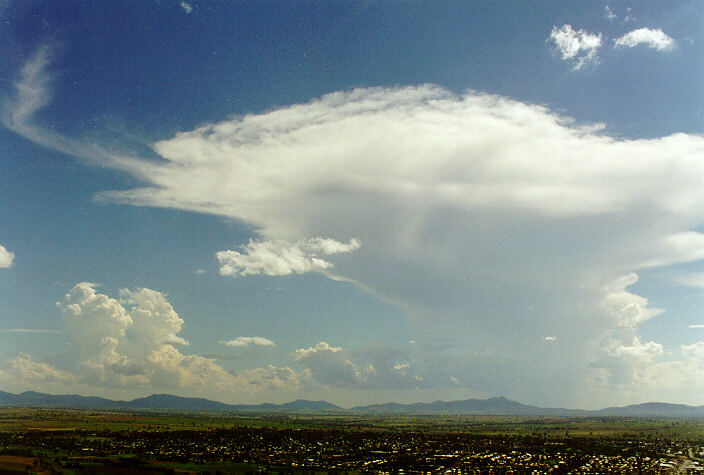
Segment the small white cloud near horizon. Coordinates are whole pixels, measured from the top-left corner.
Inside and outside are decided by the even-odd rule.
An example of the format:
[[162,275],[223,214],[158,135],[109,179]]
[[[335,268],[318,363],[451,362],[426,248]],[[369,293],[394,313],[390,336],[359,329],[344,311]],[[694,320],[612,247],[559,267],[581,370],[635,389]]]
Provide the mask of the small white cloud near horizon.
[[573,70],[579,70],[586,64],[598,61],[598,51],[602,44],[602,33],[596,34],[588,32],[582,29],[575,31],[571,25],[565,24],[560,27],[554,25],[549,37],[560,53],[563,60],[569,61],[574,63]]
[[557,337],[555,336],[545,336],[544,339],[545,341],[552,342],[557,340]]
[[263,337],[253,336],[255,337],[245,337],[241,336],[232,340],[226,341],[220,341],[220,344],[227,346],[238,348],[244,347],[255,346],[275,346],[275,342]]
[[622,36],[614,40],[614,48],[625,47],[633,48],[639,45],[644,45],[658,51],[671,51],[676,45],[675,40],[666,34],[660,29],[641,28],[629,32]]
[[7,250],[4,246],[0,245],[0,268],[10,268],[14,261],[15,256],[13,252]]
[[693,324],[688,326],[690,327],[688,328],[695,329],[704,329],[704,324]]
[[195,276],[196,275],[202,275],[206,273],[207,272],[203,269],[198,269],[194,271]]
[[181,0],[180,5],[187,14],[189,14],[192,12],[193,8],[190,4],[184,1],[182,1]]
[[243,252],[228,250],[217,252],[216,257],[221,266],[219,271],[222,276],[238,276],[255,275],[282,276],[294,273],[299,274],[315,271],[323,271],[333,267],[333,264],[319,257],[342,253],[346,253],[358,250],[361,245],[360,239],[352,239],[347,243],[339,242],[333,239],[317,237],[294,244],[281,240],[250,241],[248,245],[243,247]]
[[403,353],[385,345],[368,347],[351,352],[340,347],[331,346],[326,342],[322,341],[312,347],[296,349],[293,355],[297,362],[303,365],[310,374],[312,381],[325,386],[352,389],[386,389],[417,388],[423,379],[407,361]]

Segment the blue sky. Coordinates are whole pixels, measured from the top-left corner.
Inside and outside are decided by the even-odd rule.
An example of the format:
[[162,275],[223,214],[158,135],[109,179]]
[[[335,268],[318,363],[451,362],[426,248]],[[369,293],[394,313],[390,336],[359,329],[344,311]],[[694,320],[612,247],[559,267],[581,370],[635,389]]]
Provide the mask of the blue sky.
[[697,2],[407,2],[4,2],[0,2],[0,92],[2,119],[0,141],[0,391],[32,390],[129,398],[160,392],[238,402],[285,401],[301,397],[323,399],[346,406],[392,400],[404,402],[503,395],[527,403],[589,408],[654,400],[700,404],[704,381],[704,299],[704,147],[702,109],[704,102],[704,16]]

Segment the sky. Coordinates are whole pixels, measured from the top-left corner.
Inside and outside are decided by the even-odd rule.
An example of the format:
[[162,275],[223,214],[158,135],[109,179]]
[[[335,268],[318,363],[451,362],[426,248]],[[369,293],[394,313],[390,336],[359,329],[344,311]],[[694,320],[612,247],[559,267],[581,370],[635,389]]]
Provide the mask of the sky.
[[84,394],[125,400],[157,393],[202,397],[233,403],[284,402],[299,398],[325,400],[347,407],[372,403],[447,400],[500,396],[545,407],[595,408],[653,401],[704,405],[704,11],[698,1],[642,2],[375,1],[293,2],[139,1],[0,1],[0,365],[0,390]]

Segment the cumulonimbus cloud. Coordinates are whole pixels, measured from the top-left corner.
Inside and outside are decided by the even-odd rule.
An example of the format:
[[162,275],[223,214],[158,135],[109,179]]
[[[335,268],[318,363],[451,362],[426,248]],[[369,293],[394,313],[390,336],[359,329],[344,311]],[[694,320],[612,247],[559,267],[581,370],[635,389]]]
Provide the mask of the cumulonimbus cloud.
[[[101,193],[98,198],[106,202],[181,209],[239,219],[256,227],[258,235],[249,246],[222,254],[225,274],[260,273],[279,275],[294,272],[296,260],[285,259],[283,250],[299,247],[313,236],[328,236],[338,246],[353,237],[363,244],[352,253],[331,255],[318,248],[315,257],[328,263],[314,266],[312,251],[301,252],[303,266],[354,282],[385,300],[402,307],[419,323],[426,338],[446,337],[450,329],[474,355],[491,355],[492,377],[507,387],[519,385],[539,399],[556,380],[565,392],[584,393],[584,376],[599,358],[635,356],[639,352],[616,349],[650,344],[636,341],[638,326],[659,313],[627,289],[640,269],[690,262],[704,258],[704,237],[697,230],[704,222],[704,137],[681,133],[646,139],[614,138],[598,124],[583,124],[541,106],[472,91],[457,95],[432,84],[392,88],[363,88],[329,94],[306,103],[232,118],[180,133],[152,145],[161,160],[126,158],[103,151],[104,164],[130,172],[145,184],[141,188]],[[464,358],[451,373],[460,381],[472,381],[473,372],[487,366],[484,356]],[[18,133],[39,130],[29,114],[8,110],[6,116],[19,118]],[[578,55],[596,51],[597,40],[591,37],[584,47],[577,44]],[[272,246],[271,259],[254,258],[258,246]],[[81,145],[80,139],[57,138],[53,143]],[[11,103],[18,107],[34,103],[30,95]],[[557,338],[551,345],[536,345],[546,334]],[[659,357],[652,351],[639,353],[651,363]],[[80,157],[86,151],[77,146],[71,153]],[[40,67],[33,82],[43,84]]]

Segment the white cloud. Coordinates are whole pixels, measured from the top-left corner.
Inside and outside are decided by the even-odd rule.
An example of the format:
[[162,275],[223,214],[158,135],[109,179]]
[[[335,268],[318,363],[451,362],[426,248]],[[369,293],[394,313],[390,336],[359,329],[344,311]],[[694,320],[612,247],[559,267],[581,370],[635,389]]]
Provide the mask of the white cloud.
[[4,246],[0,245],[0,268],[8,268],[12,266],[14,260],[15,254],[7,250]]
[[704,324],[693,324],[688,326],[690,327],[688,328],[695,329],[699,329],[704,328]]
[[[676,401],[692,404],[701,404],[701,390],[704,385],[704,340],[688,345],[682,345],[675,354],[675,358],[668,361],[653,362],[653,359],[663,354],[660,348],[652,342],[635,351],[635,360],[641,357],[641,362],[635,366],[631,364],[627,375],[633,382],[630,387],[636,399],[641,401],[664,400]],[[643,359],[650,364],[641,364]]]
[[[188,345],[179,333],[184,323],[162,293],[144,288],[133,290],[121,289],[119,301],[97,292],[95,284],[79,283],[57,305],[62,311],[67,332],[72,338],[66,370],[62,374],[74,374],[73,378],[81,384],[89,386],[132,388],[138,387],[156,390],[206,391],[214,397],[223,392],[234,396],[256,391],[283,390],[295,393],[309,378],[307,370],[299,373],[287,368],[266,367],[247,370],[232,375],[217,364],[215,359],[181,353],[175,345]],[[271,341],[257,337],[246,337],[237,343],[273,345]]]
[[354,387],[362,384],[363,376],[353,363],[348,359],[340,347],[332,347],[326,342],[320,342],[314,347],[296,350],[294,354],[296,360],[303,364],[311,373],[314,380],[322,384],[337,387]]
[[35,123],[34,118],[35,113],[50,103],[51,99],[51,85],[54,78],[49,69],[53,54],[52,50],[48,45],[37,49],[35,53],[25,64],[15,85],[16,94],[4,101],[1,115],[2,123],[9,129],[29,140],[48,148],[59,151],[95,164],[121,169],[126,168],[139,168],[139,160],[135,161],[130,153],[123,154],[112,148],[108,150],[90,141],[84,141],[62,135],[51,128]]
[[323,271],[334,266],[319,256],[346,253],[359,249],[361,242],[357,239],[353,239],[346,243],[339,242],[332,239],[314,238],[293,244],[283,241],[250,241],[248,245],[243,248],[243,253],[231,250],[221,251],[215,255],[221,266],[220,275],[238,275],[242,276],[260,274],[272,276],[280,276],[295,273],[300,274],[313,271]]
[[342,352],[342,347],[334,347],[330,346],[327,342],[319,342],[316,346],[305,349],[299,349],[295,351],[295,356],[297,359],[301,359],[321,353],[337,353]]
[[607,5],[605,8],[604,16],[611,21],[612,21],[618,18],[616,14],[612,11],[610,7]]
[[207,272],[203,269],[198,269],[194,271],[194,274],[198,275],[202,275],[206,273]]
[[33,361],[29,355],[20,352],[16,357],[5,360],[0,360],[0,385],[7,391],[20,391],[42,387],[50,387],[57,384],[59,388],[76,383],[77,379],[73,374],[56,368],[48,363]]
[[232,340],[219,342],[222,344],[232,347],[239,348],[237,347],[260,346],[275,346],[274,342],[266,338],[262,337],[245,337],[241,336]]
[[557,340],[557,337],[555,336],[545,336],[544,339],[545,341],[552,342]]
[[423,379],[412,369],[410,364],[398,360],[404,359],[404,355],[397,351],[384,345],[371,345],[352,353],[340,347],[334,347],[325,342],[319,342],[316,346],[305,349],[299,349],[295,351],[294,358],[310,372],[311,380],[322,385],[338,388],[359,389],[392,389],[417,387]]
[[159,292],[144,288],[134,291],[120,289],[120,303],[130,305],[130,314],[134,323],[129,330],[131,336],[136,340],[148,341],[154,344],[169,343],[187,345],[186,341],[177,335],[180,331],[184,321],[180,318],[167,300],[165,295]]
[[608,314],[612,317],[612,326],[617,328],[636,329],[639,324],[656,316],[662,313],[663,309],[648,307],[648,300],[645,298],[627,291],[626,288],[634,284],[638,281],[638,275],[634,273],[630,273],[617,279],[609,285],[604,288],[605,294],[604,301],[604,305]]
[[182,1],[181,0],[180,5],[187,14],[189,14],[191,13],[193,9],[191,5],[188,3],[184,1]]
[[652,341],[643,344],[638,337],[633,337],[629,343],[623,343],[616,340],[612,340],[611,345],[605,349],[604,355],[600,359],[594,363],[594,367],[606,369],[607,373],[608,383],[611,385],[628,387],[626,386],[640,383],[656,358],[664,354],[664,350],[662,345]]
[[239,376],[243,384],[261,391],[267,390],[286,391],[298,390],[303,385],[310,381],[310,374],[307,370],[297,372],[288,367],[276,367],[272,365],[268,365],[265,367],[244,371]]
[[640,45],[644,45],[650,48],[656,49],[658,51],[668,51],[673,49],[676,45],[675,40],[666,34],[661,29],[641,28],[629,32],[622,36],[614,40],[614,47],[627,47],[631,48]]
[[586,64],[598,61],[598,51],[602,44],[602,35],[588,32],[582,29],[575,31],[571,25],[566,24],[559,27],[553,26],[549,39],[557,49],[561,55],[563,59],[574,63],[573,70],[579,70]]
[[[145,185],[140,188],[102,193],[99,198],[108,202],[179,209],[214,214],[254,225],[259,236],[251,245],[225,255],[225,273],[253,272],[278,274],[307,268],[353,282],[406,311],[424,329],[423,341],[454,335],[471,354],[482,354],[494,372],[476,384],[523,388],[534,401],[551,396],[549,381],[560,381],[565,393],[584,394],[584,375],[590,363],[619,346],[634,346],[639,325],[660,312],[648,306],[647,298],[628,291],[639,269],[694,261],[704,258],[704,238],[695,231],[704,225],[704,137],[686,134],[635,140],[609,136],[603,128],[578,123],[547,108],[473,91],[457,95],[431,85],[410,87],[358,89],[330,94],[306,103],[232,118],[184,132],[153,144],[161,160],[131,158],[98,151],[105,165],[128,171]],[[370,363],[378,375],[407,360],[401,358],[386,366],[363,358],[343,357],[330,350],[320,352],[350,386],[368,387]],[[8,108],[5,117],[23,117],[14,130],[53,148],[70,145],[70,154],[91,159],[81,140],[55,136],[49,143],[30,115]],[[326,257],[337,247],[309,240],[312,235],[357,240],[365,245],[347,256]],[[560,327],[560,345],[535,345]],[[468,385],[470,370],[454,373]],[[589,53],[579,45],[573,60]],[[266,257],[253,257],[261,246]],[[477,363],[471,371],[487,372]],[[128,336],[129,326],[116,326]],[[19,106],[31,100],[9,102]]]

